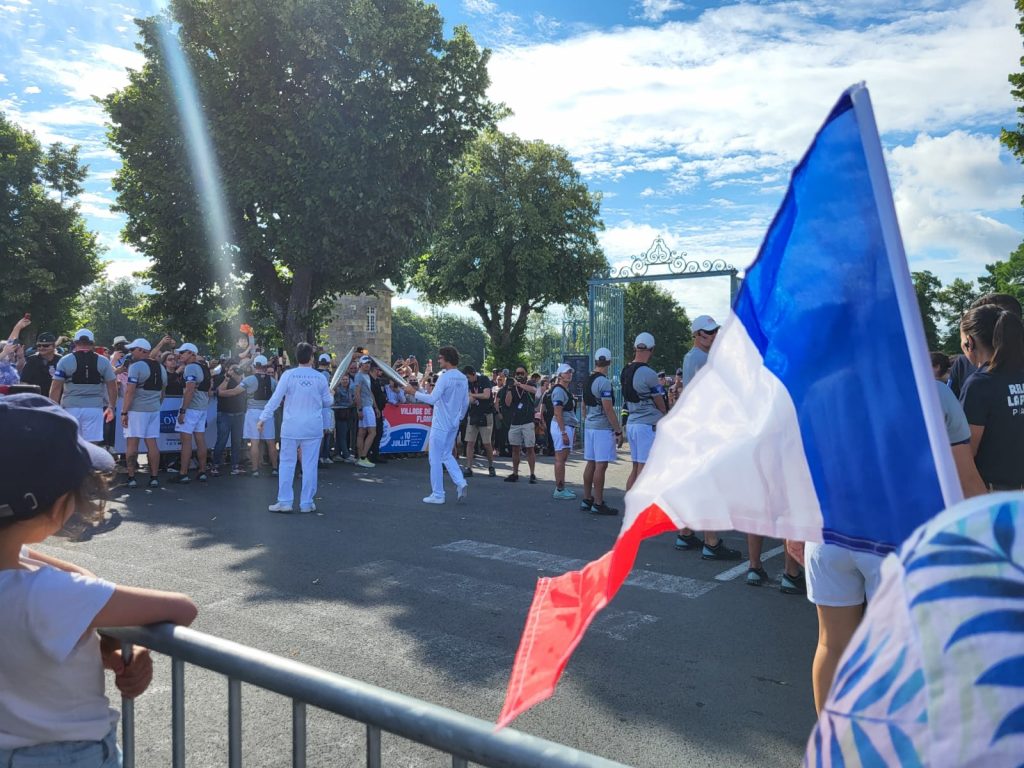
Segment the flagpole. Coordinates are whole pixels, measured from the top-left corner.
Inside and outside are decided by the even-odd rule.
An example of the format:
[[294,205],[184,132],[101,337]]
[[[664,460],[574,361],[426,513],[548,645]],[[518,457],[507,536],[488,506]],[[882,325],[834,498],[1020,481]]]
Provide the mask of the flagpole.
[[962,490],[953,460],[947,431],[943,419],[920,314],[901,236],[879,134],[869,93],[863,81],[849,90],[860,132],[882,232],[917,389],[943,499],[947,508],[963,499]]

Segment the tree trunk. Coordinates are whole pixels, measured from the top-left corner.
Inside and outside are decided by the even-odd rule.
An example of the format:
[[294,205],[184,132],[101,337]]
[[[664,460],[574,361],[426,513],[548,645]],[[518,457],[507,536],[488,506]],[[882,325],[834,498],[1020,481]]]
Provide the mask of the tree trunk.
[[300,342],[308,342],[312,340],[312,330],[309,326],[309,319],[312,313],[312,288],[313,268],[309,265],[304,265],[295,269],[289,294],[285,316],[281,318],[283,335],[287,348],[293,351]]

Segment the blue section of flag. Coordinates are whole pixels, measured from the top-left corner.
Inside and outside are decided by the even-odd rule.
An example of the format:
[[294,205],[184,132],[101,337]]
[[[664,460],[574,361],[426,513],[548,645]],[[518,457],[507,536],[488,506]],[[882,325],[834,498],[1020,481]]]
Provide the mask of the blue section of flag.
[[900,544],[916,527],[945,507],[916,384],[862,139],[850,90],[840,99],[796,170],[782,205],[736,299],[734,311],[764,359],[765,366],[781,380],[795,405],[807,460],[823,516],[824,540],[862,551],[888,552]]

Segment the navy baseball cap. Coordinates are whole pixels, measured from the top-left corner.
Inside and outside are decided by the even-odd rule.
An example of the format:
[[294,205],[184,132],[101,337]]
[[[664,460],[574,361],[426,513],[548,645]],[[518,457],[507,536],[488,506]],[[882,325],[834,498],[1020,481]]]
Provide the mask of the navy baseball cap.
[[0,433],[4,436],[0,444],[0,465],[5,468],[0,474],[0,524],[12,520],[28,520],[49,509],[63,495],[79,487],[84,479],[93,471],[111,472],[114,468],[114,459],[107,451],[80,438],[78,423],[70,414],[47,398],[36,394],[16,394],[0,397]]

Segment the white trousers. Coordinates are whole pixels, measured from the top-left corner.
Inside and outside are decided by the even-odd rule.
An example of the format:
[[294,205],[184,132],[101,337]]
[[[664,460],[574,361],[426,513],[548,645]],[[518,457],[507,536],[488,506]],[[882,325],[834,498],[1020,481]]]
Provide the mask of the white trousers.
[[300,498],[300,507],[308,508],[313,505],[317,487],[317,470],[320,451],[321,437],[306,439],[281,438],[281,445],[279,463],[279,482],[278,503],[291,505],[294,500],[293,484],[297,461],[297,453],[300,446],[302,451],[302,484]]
[[453,454],[453,450],[458,431],[458,427],[446,430],[442,430],[432,426],[429,433],[428,444],[428,452],[432,495],[439,498],[444,498],[445,494],[443,476],[443,469],[446,468],[450,477],[457,487],[463,486],[466,482],[460,467]]

